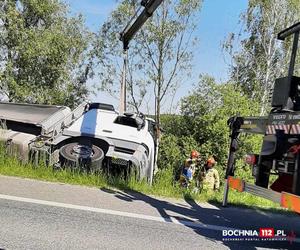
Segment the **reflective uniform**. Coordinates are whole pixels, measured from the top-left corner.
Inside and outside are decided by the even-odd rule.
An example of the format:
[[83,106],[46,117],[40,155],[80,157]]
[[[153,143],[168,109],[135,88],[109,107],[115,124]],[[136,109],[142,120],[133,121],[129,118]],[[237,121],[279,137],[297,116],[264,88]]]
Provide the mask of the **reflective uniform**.
[[190,181],[192,180],[195,172],[195,168],[196,166],[193,159],[190,158],[185,161],[185,165],[183,169],[182,174]]
[[196,174],[196,170],[198,170],[200,159],[200,153],[194,150],[191,153],[190,158],[186,159],[186,160],[182,169],[182,171],[179,179],[180,185],[184,187],[188,187],[191,183],[192,182],[194,177]]
[[219,189],[220,184],[220,180],[218,171],[216,169],[212,168],[205,168],[201,171],[200,176],[200,184],[202,189],[207,190],[214,190]]

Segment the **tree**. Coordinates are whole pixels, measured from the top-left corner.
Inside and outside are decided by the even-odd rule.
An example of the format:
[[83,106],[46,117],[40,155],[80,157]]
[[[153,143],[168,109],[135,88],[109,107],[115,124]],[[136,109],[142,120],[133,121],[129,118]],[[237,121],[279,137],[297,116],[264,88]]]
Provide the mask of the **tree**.
[[[241,88],[230,82],[221,84],[216,82],[215,79],[209,76],[202,76],[198,85],[194,87],[193,92],[181,100],[181,113],[184,117],[182,126],[186,128],[185,130],[201,145],[200,151],[206,155],[215,155],[218,161],[224,166],[226,162],[227,158],[229,142],[229,129],[227,126],[227,120],[232,116],[238,115],[243,116],[250,116],[257,115],[258,111],[258,104],[247,97],[247,95],[243,94]],[[251,148],[253,144],[247,145],[247,140],[245,143],[247,149]]]
[[[259,105],[244,94],[241,88],[232,82],[222,83],[217,83],[214,78],[205,75],[200,77],[199,83],[194,87],[192,92],[181,100],[181,110],[180,115],[174,115],[162,116],[162,125],[165,130],[160,146],[159,160],[160,168],[171,164],[175,170],[183,162],[184,158],[189,156],[191,149],[197,149],[200,153],[204,161],[208,156],[213,155],[218,162],[217,166],[223,176],[227,160],[229,149],[229,135],[230,131],[227,125],[227,121],[230,117],[235,115],[246,116],[251,116],[259,114]],[[239,141],[239,149],[237,153],[237,158],[241,159],[248,153],[258,153],[260,149],[261,141],[260,137],[252,135],[242,135],[243,139]],[[248,179],[251,175],[250,170],[245,169],[245,165],[237,164],[237,171],[242,169]]]
[[248,36],[241,41],[241,49],[237,51],[232,50],[236,39],[240,39],[241,34],[230,34],[224,45],[225,50],[232,56],[232,80],[242,87],[243,91],[252,99],[261,100],[261,115],[265,114],[268,108],[270,91],[273,87],[275,79],[286,72],[289,60],[289,55],[290,43],[283,44],[282,42],[277,40],[277,35],[280,31],[299,20],[300,15],[299,8],[299,0],[282,0],[268,0],[264,1],[250,0],[247,11],[241,16],[241,20],[245,25],[244,34]]
[[[129,48],[129,58],[128,68],[129,76],[127,80],[128,91],[131,105],[138,110],[148,94],[149,99],[154,94],[155,118],[157,123],[160,124],[160,116],[162,103],[165,97],[177,88],[181,80],[187,80],[192,55],[193,32],[195,28],[195,17],[199,12],[201,4],[201,0],[174,0],[176,1],[165,0],[162,4],[156,11],[151,19],[147,21],[141,31],[136,35]],[[108,20],[103,26],[98,36],[98,43],[102,49],[97,56],[100,60],[100,69],[101,89],[108,91],[112,94],[119,93],[122,51],[122,45],[118,39],[118,34],[123,30],[124,26],[132,17],[140,1],[127,0],[123,0]]]
[[89,35],[85,30],[82,17],[70,17],[66,6],[58,0],[5,0],[0,2],[0,88],[0,94],[10,101],[51,104],[61,104],[73,106],[80,101],[87,95],[88,91],[85,83],[90,73],[91,64],[87,60],[88,39]]

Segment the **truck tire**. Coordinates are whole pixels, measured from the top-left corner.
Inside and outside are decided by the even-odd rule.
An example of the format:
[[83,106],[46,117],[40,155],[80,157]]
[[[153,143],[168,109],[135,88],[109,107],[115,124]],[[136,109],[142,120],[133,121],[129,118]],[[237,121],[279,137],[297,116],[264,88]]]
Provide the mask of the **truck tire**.
[[105,155],[102,149],[94,145],[84,145],[77,142],[67,144],[60,148],[59,155],[61,166],[66,167],[70,167],[74,170],[83,170],[89,172],[96,172],[100,170],[102,165],[103,160]]

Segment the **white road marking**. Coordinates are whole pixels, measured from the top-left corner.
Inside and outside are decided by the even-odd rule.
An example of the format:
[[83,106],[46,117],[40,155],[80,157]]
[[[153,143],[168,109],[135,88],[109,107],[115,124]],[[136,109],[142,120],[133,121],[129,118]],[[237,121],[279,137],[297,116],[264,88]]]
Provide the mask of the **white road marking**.
[[[63,203],[50,201],[36,199],[6,195],[0,194],[0,199],[15,201],[29,203],[49,206],[56,207],[72,209],[92,212],[99,213],[126,217],[146,220],[153,221],[168,223],[174,223],[172,224],[182,225],[190,227],[204,229],[217,231],[228,230],[238,230],[235,228],[225,227],[221,226],[206,224],[200,222],[196,222],[184,220],[178,220],[173,217],[162,217],[152,216],[140,214],[125,212],[114,210],[104,209],[92,207]],[[300,243],[300,238],[296,238],[292,241],[295,242]]]
[[168,217],[168,218],[132,213],[119,211],[85,206],[63,203],[36,199],[21,197],[0,194],[0,199],[23,202],[28,203],[43,205],[55,207],[65,208],[93,212],[112,215],[120,216],[139,219],[176,224],[179,225],[189,226],[189,227],[205,229],[218,231],[227,230],[234,230],[234,228],[225,227],[221,226],[205,224],[204,223],[184,220],[179,220],[173,217]]

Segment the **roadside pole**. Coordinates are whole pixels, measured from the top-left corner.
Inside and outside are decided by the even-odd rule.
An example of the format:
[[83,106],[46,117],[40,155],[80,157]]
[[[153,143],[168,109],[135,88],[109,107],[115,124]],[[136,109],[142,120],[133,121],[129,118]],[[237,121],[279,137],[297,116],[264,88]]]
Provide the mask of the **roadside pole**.
[[120,114],[123,114],[126,110],[126,80],[127,70],[128,54],[128,50],[126,49],[124,49],[123,54],[123,67],[121,83],[120,101],[119,110]]
[[222,206],[225,207],[227,206],[228,194],[229,189],[228,180],[228,176],[225,182],[224,193],[223,197]]

